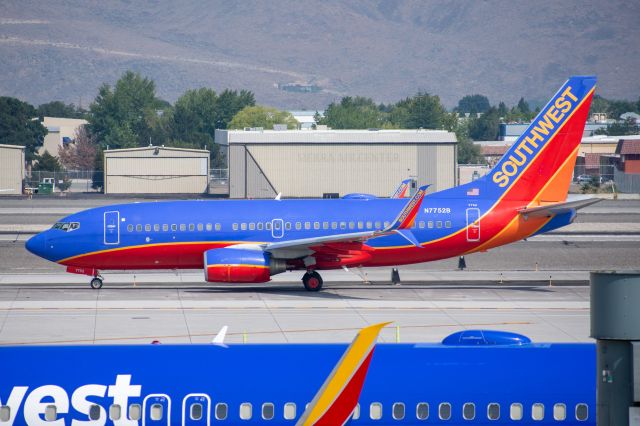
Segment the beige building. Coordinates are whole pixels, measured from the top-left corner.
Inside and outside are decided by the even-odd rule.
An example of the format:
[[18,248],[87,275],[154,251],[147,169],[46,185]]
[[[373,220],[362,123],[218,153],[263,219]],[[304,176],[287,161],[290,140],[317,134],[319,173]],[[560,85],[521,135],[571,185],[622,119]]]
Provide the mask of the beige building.
[[274,198],[279,192],[285,197],[321,197],[325,194],[368,193],[380,196],[390,196],[402,180],[411,177],[415,178],[419,185],[430,184],[429,192],[450,188],[456,185],[456,152],[457,142],[455,134],[446,131],[426,130],[232,130],[216,130],[216,142],[228,148],[229,182],[229,194],[231,198]]
[[58,156],[58,151],[64,145],[65,141],[71,141],[75,139],[76,132],[79,127],[88,123],[86,120],[80,119],[61,118],[53,117],[44,117],[42,124],[47,128],[48,133],[45,137],[43,145],[38,152],[41,156],[47,150],[52,156]]
[[104,194],[202,194],[207,192],[209,179],[209,151],[201,150],[151,146],[142,148],[110,150],[104,151]]
[[23,193],[23,183],[25,176],[25,155],[23,146],[11,145],[6,145],[2,144],[0,147],[0,196],[5,195],[18,195]]
[[476,164],[478,165],[468,164],[464,165],[458,165],[458,185],[462,185],[473,181],[487,174],[491,170],[491,166]]

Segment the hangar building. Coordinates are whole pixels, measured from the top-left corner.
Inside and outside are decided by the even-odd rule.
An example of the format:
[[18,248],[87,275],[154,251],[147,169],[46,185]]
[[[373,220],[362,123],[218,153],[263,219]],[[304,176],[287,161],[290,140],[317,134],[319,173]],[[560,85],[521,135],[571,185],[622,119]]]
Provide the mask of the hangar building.
[[5,195],[18,195],[23,193],[23,182],[25,175],[25,159],[24,146],[10,145],[0,144],[0,196]]
[[148,146],[150,147],[110,150],[104,151],[104,194],[202,194],[207,192],[209,179],[209,151],[203,150]]
[[418,184],[431,184],[430,192],[455,186],[456,180],[456,151],[457,141],[454,133],[436,130],[256,130],[216,130],[216,142],[228,146],[229,186],[229,198],[273,198],[279,193],[286,197],[321,197],[325,194],[337,194],[341,196],[347,193],[360,192],[383,196],[390,196],[402,180],[411,177],[416,177]]

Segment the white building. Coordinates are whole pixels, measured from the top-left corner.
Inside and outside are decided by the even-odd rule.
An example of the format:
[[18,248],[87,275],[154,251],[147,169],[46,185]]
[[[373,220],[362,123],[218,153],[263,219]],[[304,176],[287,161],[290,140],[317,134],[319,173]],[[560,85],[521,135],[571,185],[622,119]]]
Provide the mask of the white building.
[[44,117],[42,124],[47,128],[48,133],[45,137],[43,145],[38,152],[41,156],[46,150],[52,155],[57,157],[59,149],[61,149],[65,144],[70,142],[75,139],[76,132],[79,127],[88,123],[85,119],[76,119],[52,117]]

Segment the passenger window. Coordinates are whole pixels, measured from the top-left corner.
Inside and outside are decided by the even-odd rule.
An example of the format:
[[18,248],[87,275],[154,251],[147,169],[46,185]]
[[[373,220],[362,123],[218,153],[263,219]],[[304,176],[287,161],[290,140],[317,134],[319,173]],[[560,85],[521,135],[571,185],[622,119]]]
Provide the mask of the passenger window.
[[285,225],[285,229],[287,230],[291,230],[292,227],[290,222],[286,222]]
[[295,419],[296,415],[296,405],[297,404],[289,402],[291,403],[285,403],[284,408],[284,417],[286,420],[290,420]]
[[562,421],[566,419],[566,405],[561,403],[556,403],[553,408],[553,414],[554,420]]
[[360,221],[358,221],[357,224],[358,229],[364,229],[364,222]]
[[320,223],[318,222],[314,222],[314,229],[316,230],[320,229]]
[[163,416],[163,406],[160,404],[152,404],[151,409],[150,416],[151,420],[156,421],[162,420]]
[[337,222],[331,222],[331,229],[337,229],[338,225]]
[[329,222],[323,222],[323,229],[327,230],[328,228],[329,230]]
[[258,222],[257,225],[257,230],[262,231],[263,229],[263,224],[262,222]]
[[358,402],[355,407],[353,411],[352,416],[351,418],[354,420],[358,420],[360,417],[360,405]]
[[544,405],[541,403],[534,403],[532,406],[532,416],[533,420],[535,420],[539,421],[544,419]]
[[220,231],[221,229],[221,225],[220,223],[216,223],[215,225],[215,229],[216,231]]
[[249,230],[255,230],[255,223],[251,222],[253,223],[249,223]]
[[273,419],[274,415],[274,404],[272,403],[264,403],[262,406],[262,418],[266,420],[270,420]]
[[174,232],[177,231],[177,226],[176,224],[172,224],[171,226],[171,230]]
[[188,227],[189,231],[193,232],[195,229],[195,225],[191,223]]
[[226,403],[217,403],[215,407],[215,418],[218,420],[224,420],[227,418],[228,412],[228,407]]
[[392,415],[394,420],[400,420],[404,419],[405,415],[405,407],[404,403],[394,403],[392,407]]
[[376,221],[375,224],[375,228],[377,229],[381,229],[381,223],[380,221]]
[[305,230],[307,230],[311,229],[311,223],[309,222],[305,222],[304,226]]
[[442,228],[442,221],[436,221],[436,228]]
[[243,420],[247,420],[251,419],[252,415],[252,404],[250,403],[242,403],[240,406],[240,418]]
[[203,225],[202,223],[198,223],[197,226],[197,230],[199,231],[203,231]]
[[243,230],[243,231],[247,229],[247,224],[245,223],[241,223],[240,225],[240,229]]
[[381,419],[382,415],[382,404],[377,402],[375,402],[370,404],[370,418],[373,420],[377,420]]
[[425,222],[423,221],[419,221],[419,227],[420,229],[424,229],[425,227]]
[[137,224],[136,226],[136,230],[137,232],[141,232],[142,230],[142,226],[141,224]]
[[442,420],[449,420],[451,416],[451,405],[448,403],[440,403],[438,409],[439,418]]
[[512,403],[510,407],[510,419],[513,420],[521,420],[523,417],[523,408],[522,404],[518,403]]
[[371,221],[367,221],[366,224],[366,228],[368,229],[372,229],[372,223]]
[[238,225],[237,223],[233,223],[232,225],[232,229],[235,231],[239,230],[238,229]]
[[133,232],[134,228],[135,227],[131,224],[130,223],[127,227],[127,231],[129,232]]
[[90,406],[89,413],[89,419],[92,420],[99,420],[101,416],[101,407],[98,405],[94,404]]
[[213,228],[211,223],[207,223],[205,226],[206,231],[212,231]]
[[425,420],[428,419],[429,415],[429,404],[427,403],[421,402],[423,403],[418,403],[416,407],[416,415],[417,419],[421,420]]
[[141,408],[140,404],[131,404],[129,407],[129,412],[128,414],[129,420],[140,420],[141,416]]
[[575,416],[577,420],[582,421],[586,421],[588,418],[588,405],[583,403],[580,403],[576,405],[575,412]]
[[162,229],[165,233],[166,232],[169,230],[168,224],[164,224],[162,225]]
[[344,230],[345,228],[346,230],[346,222],[340,222],[340,229]]
[[57,410],[55,405],[47,405],[45,409],[45,420],[49,422],[54,421],[57,419]]
[[109,419],[112,420],[120,420],[121,416],[121,406],[117,404],[112,404],[109,409]]
[[384,227],[387,228],[390,224],[390,222],[389,221],[385,221],[384,223]]
[[451,228],[452,224],[452,222],[450,221],[446,221],[445,223],[445,227],[447,228]]
[[151,230],[151,225],[149,224],[145,224],[145,232],[150,232]]
[[434,227],[433,221],[428,221],[427,223],[427,227],[430,229]]
[[295,224],[295,228],[296,230],[300,230],[302,229],[302,225],[301,222],[296,222]]
[[497,403],[490,403],[487,408],[487,415],[490,420],[498,420],[500,417],[500,405]]
[[179,230],[182,231],[186,231],[187,227],[186,228],[186,224],[180,224],[179,226]]
[[475,404],[473,403],[465,403],[463,406],[463,418],[466,420],[473,420],[475,417]]
[[198,420],[202,419],[203,413],[203,408],[202,404],[198,403],[195,403],[191,405],[190,410],[190,416],[191,420]]
[[271,230],[271,222],[266,222],[265,225],[265,229],[267,230]]
[[351,230],[355,229],[355,223],[352,221],[350,221],[349,224],[349,229],[351,229]]
[[10,406],[9,406],[3,405],[5,406],[0,406],[0,421],[5,422],[9,422],[9,421],[11,417],[11,413]]
[[159,232],[160,230],[160,226],[159,224],[155,224],[154,223],[153,228],[155,232]]

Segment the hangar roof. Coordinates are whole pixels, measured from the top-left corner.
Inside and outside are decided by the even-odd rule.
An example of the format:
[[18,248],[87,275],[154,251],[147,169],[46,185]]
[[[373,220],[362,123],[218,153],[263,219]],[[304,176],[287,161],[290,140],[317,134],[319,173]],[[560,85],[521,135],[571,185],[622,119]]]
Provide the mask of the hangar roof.
[[326,144],[357,144],[364,143],[375,144],[379,143],[392,144],[404,144],[408,143],[419,144],[450,143],[458,143],[454,133],[442,130],[430,130],[416,129],[414,130],[288,130],[284,131],[270,130],[257,130],[253,131],[235,130],[217,130],[224,136],[220,138],[216,137],[216,141],[223,144],[266,143],[275,144],[279,143]]

